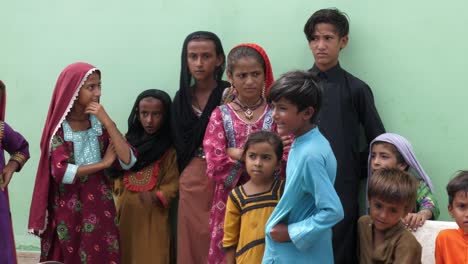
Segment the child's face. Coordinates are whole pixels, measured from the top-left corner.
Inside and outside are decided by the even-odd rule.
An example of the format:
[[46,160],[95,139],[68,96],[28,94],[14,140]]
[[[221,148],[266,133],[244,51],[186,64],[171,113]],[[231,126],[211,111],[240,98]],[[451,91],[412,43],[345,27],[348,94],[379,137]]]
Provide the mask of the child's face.
[[286,135],[293,134],[297,137],[307,132],[304,127],[309,123],[311,118],[313,114],[313,108],[311,107],[307,108],[302,111],[298,112],[298,107],[285,98],[281,98],[278,102],[272,102],[273,110],[273,118],[277,125],[277,130],[279,135]]
[[449,215],[450,214],[452,218],[454,218],[459,228],[463,229],[464,233],[468,233],[468,193],[464,191],[457,191],[452,202],[453,203],[448,206]]
[[263,88],[265,83],[265,76],[263,68],[261,64],[253,57],[243,57],[238,59],[235,64],[231,73],[228,72],[228,77],[230,81],[236,89],[240,98],[246,100],[250,99],[253,100],[261,98]]
[[95,102],[99,103],[100,98],[101,94],[101,81],[100,77],[98,73],[92,73],[85,82],[81,88],[78,95],[77,103],[83,107],[84,108],[90,104],[91,102]]
[[378,198],[369,198],[370,212],[370,217],[372,218],[375,229],[379,231],[384,231],[394,226],[400,222],[402,218],[406,216],[408,212],[406,205],[401,203],[392,203],[386,202]]
[[164,106],[161,100],[157,99],[153,97],[147,97],[142,99],[139,103],[139,119],[144,130],[147,135],[151,135],[157,132],[161,128],[163,120],[164,110]]
[[346,46],[348,41],[348,36],[340,37],[337,32],[335,28],[332,24],[324,23],[320,23],[315,26],[315,28],[312,39],[309,43],[309,46],[313,53],[315,60],[315,64],[321,71],[325,71],[333,67],[338,63],[338,59],[340,50]]
[[386,143],[377,143],[373,145],[371,151],[371,169],[373,174],[377,170],[395,168],[403,171],[406,167],[406,164],[399,163],[395,154],[396,149],[393,145]]
[[245,158],[245,162],[246,168],[248,174],[252,179],[261,180],[271,179],[275,170],[278,166],[279,160],[275,153],[274,148],[270,143],[266,142],[259,142],[261,143],[256,143],[249,146],[246,152]]
[[223,61],[222,57],[216,55],[216,47],[214,42],[210,40],[197,39],[195,40],[191,40],[187,45],[187,60],[188,66],[190,73],[196,81],[203,81],[207,80],[214,79],[214,72],[216,68],[221,65]]

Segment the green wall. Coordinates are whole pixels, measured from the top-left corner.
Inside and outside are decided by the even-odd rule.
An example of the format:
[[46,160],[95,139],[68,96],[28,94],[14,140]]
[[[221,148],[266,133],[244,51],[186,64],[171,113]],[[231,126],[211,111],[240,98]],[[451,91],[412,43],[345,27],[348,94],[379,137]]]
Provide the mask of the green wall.
[[460,0],[436,1],[360,1],[336,1],[308,0],[276,1],[256,0],[221,1],[209,0],[193,1],[185,0],[83,1],[57,0],[40,1],[22,0],[9,1],[1,0],[0,5],[0,78],[6,82],[8,91],[7,122],[29,139],[32,157],[21,173],[15,175],[10,186],[15,233],[18,247],[24,249],[38,248],[39,241],[26,233],[29,208],[39,153],[39,142],[53,88],[60,71],[67,65],[76,61],[87,61],[101,68],[103,75],[103,104],[123,132],[126,128],[125,122],[133,100],[140,91],[149,88],[161,88],[173,95],[178,87],[181,45],[186,35],[195,30],[208,30],[216,32],[223,41],[226,52],[239,42],[255,42],[263,46],[270,57],[276,76],[288,70],[310,68],[313,59],[302,31],[305,21],[318,8],[337,7],[349,14],[351,26],[349,46],[341,53],[341,65],[367,82],[373,89],[377,106],[388,131],[400,133],[412,142],[418,157],[434,181],[442,212],[441,219],[447,220],[445,185],[456,170],[467,168],[465,155],[468,144],[465,135],[468,128],[466,102],[468,91],[464,86],[468,81],[468,64],[464,50],[468,37],[466,33],[468,2]]

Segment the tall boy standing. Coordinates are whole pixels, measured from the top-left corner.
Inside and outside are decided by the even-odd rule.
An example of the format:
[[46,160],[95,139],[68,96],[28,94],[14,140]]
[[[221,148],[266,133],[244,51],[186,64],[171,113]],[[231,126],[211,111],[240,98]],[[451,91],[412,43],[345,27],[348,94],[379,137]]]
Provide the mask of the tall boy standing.
[[277,125],[279,135],[293,134],[295,138],[290,150],[286,170],[286,182],[283,196],[267,222],[266,226],[265,251],[262,263],[318,263],[322,264],[333,263],[332,238],[332,227],[343,218],[343,209],[333,186],[336,174],[336,160],[329,143],[321,134],[315,123],[322,101],[321,90],[317,85],[311,73],[300,71],[288,72],[272,85],[268,97],[274,108],[273,117]]
[[[333,245],[335,257],[335,263],[355,263],[356,231],[356,224],[358,216],[358,193],[360,178],[365,176],[365,169],[360,167],[367,159],[367,146],[360,146],[360,130],[362,125],[365,135],[366,145],[377,136],[385,132],[384,127],[375,106],[372,92],[368,85],[341,68],[338,60],[340,52],[348,43],[349,24],[345,15],[336,9],[323,9],[313,13],[303,28],[315,60],[314,65],[310,71],[318,77],[324,90],[323,99],[324,103],[316,124],[330,143],[337,160],[337,173],[335,187],[340,198],[345,212],[344,219],[333,228]],[[362,148],[365,153],[360,153]]]

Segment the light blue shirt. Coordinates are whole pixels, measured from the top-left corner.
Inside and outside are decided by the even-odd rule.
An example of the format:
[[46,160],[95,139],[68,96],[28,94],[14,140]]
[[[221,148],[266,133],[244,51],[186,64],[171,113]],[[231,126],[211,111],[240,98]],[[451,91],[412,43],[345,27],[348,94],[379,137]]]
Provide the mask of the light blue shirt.
[[[344,217],[343,208],[333,185],[336,177],[336,160],[329,143],[321,133],[318,128],[314,128],[305,134],[295,139],[289,154],[286,171],[286,181],[284,193],[280,201],[270,217],[266,225],[266,246],[262,263],[292,263],[296,264],[305,263],[309,264],[318,263],[322,264],[333,263],[332,236],[332,227]],[[270,230],[279,223],[284,223],[288,225],[288,231],[291,241],[282,243],[275,242],[271,239]]]
[[[91,128],[83,131],[74,131],[66,120],[63,121],[62,126],[64,133],[64,141],[72,141],[74,146],[74,152],[75,164],[68,164],[62,183],[67,184],[73,184],[79,166],[92,164],[100,162],[102,160],[98,137],[102,135],[102,125],[98,119],[94,115],[90,115]],[[119,158],[119,163],[124,170],[130,169],[136,162],[136,158],[131,150],[130,155],[131,160],[129,164],[125,164]]]

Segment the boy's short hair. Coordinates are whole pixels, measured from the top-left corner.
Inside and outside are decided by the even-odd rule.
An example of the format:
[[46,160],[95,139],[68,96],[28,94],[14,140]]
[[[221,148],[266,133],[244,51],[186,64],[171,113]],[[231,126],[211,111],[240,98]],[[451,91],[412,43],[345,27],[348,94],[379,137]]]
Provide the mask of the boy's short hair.
[[468,171],[459,171],[455,177],[448,183],[447,187],[446,187],[449,200],[449,205],[452,206],[453,200],[457,192],[462,191],[466,193],[468,193]]
[[272,85],[267,96],[268,103],[279,101],[282,98],[286,99],[291,103],[297,106],[299,112],[302,111],[308,107],[313,107],[314,113],[310,121],[311,123],[315,123],[322,104],[322,88],[318,85],[318,81],[316,78],[311,72],[303,71],[291,71],[284,74],[278,79]]
[[404,204],[408,211],[412,210],[415,204],[416,204],[418,183],[411,175],[398,169],[383,169],[381,170],[377,170],[370,178],[368,186],[368,196],[369,200],[372,198],[377,198],[389,203],[400,203]]
[[349,23],[346,14],[342,12],[335,8],[329,9],[322,9],[317,11],[309,18],[304,27],[304,32],[309,42],[312,40],[316,25],[322,23],[330,24],[334,26],[336,31],[340,38],[348,35],[349,31]]

